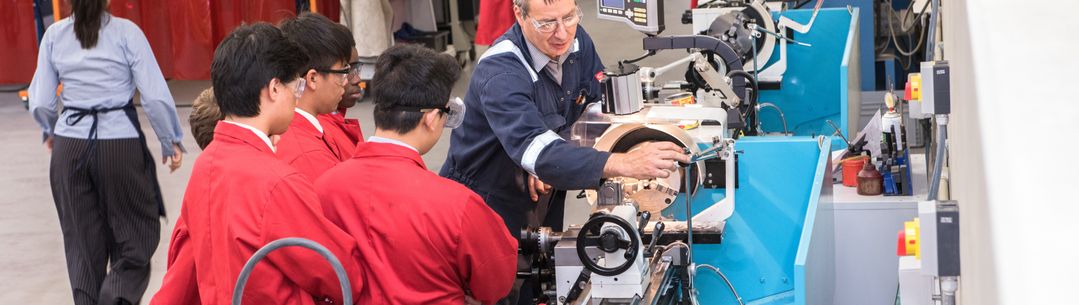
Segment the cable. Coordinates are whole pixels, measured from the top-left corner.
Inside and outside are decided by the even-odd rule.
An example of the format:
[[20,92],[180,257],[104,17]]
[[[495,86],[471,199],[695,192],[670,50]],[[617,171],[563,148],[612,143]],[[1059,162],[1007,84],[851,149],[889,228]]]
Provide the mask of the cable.
[[690,248],[686,243],[680,241],[676,241],[663,247],[659,254],[663,254],[671,248],[675,247],[676,246],[680,246],[684,248],[689,252]]
[[928,37],[929,43],[926,52],[926,61],[933,61],[934,57],[935,48],[936,42],[936,27],[939,20],[939,14],[940,4],[939,0],[932,0],[933,5],[933,9],[932,13],[930,17],[930,23],[928,31],[929,33]]
[[695,269],[704,268],[709,269],[713,271],[718,275],[719,275],[729,288],[732,293],[740,305],[745,305],[745,304],[740,296],[737,292],[733,285],[729,280],[717,267],[707,264],[699,264],[701,265],[696,265]]
[[732,70],[727,73],[727,77],[731,77],[735,75],[741,76],[751,83],[753,89],[751,98],[748,94],[746,98],[747,99],[746,103],[747,107],[745,113],[742,114],[743,121],[747,122],[746,131],[752,131],[756,130],[759,124],[759,120],[755,120],[751,125],[748,119],[751,111],[754,112],[759,98],[759,90],[758,83],[755,77],[749,73],[742,70]]
[[[919,31],[919,36],[918,43],[915,47],[908,51],[902,49],[896,36],[893,23],[889,20],[888,26],[892,41],[894,42],[897,51],[902,55],[910,57],[921,48],[925,40],[925,30]],[[899,19],[896,14],[894,10],[889,9],[891,15],[897,19]],[[904,24],[900,27],[905,27],[906,20],[900,19],[899,21]],[[912,24],[910,29],[906,33],[915,28],[913,24]],[[917,20],[921,20],[920,14],[919,16]],[[924,14],[925,7],[923,7],[923,12]]]
[[853,145],[846,136],[843,135],[842,131],[834,122],[830,120],[826,120],[826,123],[830,125],[835,130],[835,134],[838,134],[844,141],[849,146]]
[[766,103],[768,102],[764,103],[761,103],[757,105],[758,111],[762,108],[770,108],[775,109],[778,113],[780,117],[782,122],[783,128],[785,134],[789,134],[787,123],[785,116],[783,112],[779,107],[772,103]]
[[748,101],[746,102],[752,101],[754,105],[759,97],[759,89],[757,79],[751,74],[745,71],[741,70],[732,70],[727,73],[726,77],[731,77],[735,75],[741,76],[751,83],[753,90],[752,98],[747,96]]
[[658,52],[654,50],[649,50],[643,55],[634,59],[624,60],[619,63],[635,63],[644,59],[654,55]]
[[936,148],[936,157],[934,161],[934,166],[927,200],[933,201],[938,199],[939,189],[945,154],[947,147],[947,123],[948,119],[947,115],[940,115],[936,116],[938,128],[938,136]]
[[[918,27],[919,23],[909,22],[915,20],[922,20],[921,24],[925,25],[922,16],[927,13],[929,2],[928,0],[919,13],[913,13],[913,1],[909,4],[905,13],[901,17],[891,8],[893,4],[891,0],[887,0],[882,3],[887,6],[888,16],[892,17],[887,22],[888,32],[888,36],[883,45],[885,49],[889,45],[894,43],[896,50],[901,55],[906,57],[897,56],[904,70],[909,70],[913,62],[913,56],[922,46],[926,40],[926,31],[924,26]],[[920,29],[916,45],[909,50],[904,50],[899,41],[894,28],[894,22],[902,23],[900,33],[906,36],[908,41],[912,41],[911,32],[916,29]]]
[[315,251],[328,261],[334,270],[341,286],[343,304],[353,304],[352,299],[351,286],[349,280],[342,264],[328,249],[314,241],[302,238],[283,238],[271,242],[254,253],[241,270],[233,292],[232,301],[232,305],[238,305],[242,304],[242,300],[244,288],[256,264],[266,257],[270,253],[280,248],[292,246],[297,246],[307,248]]

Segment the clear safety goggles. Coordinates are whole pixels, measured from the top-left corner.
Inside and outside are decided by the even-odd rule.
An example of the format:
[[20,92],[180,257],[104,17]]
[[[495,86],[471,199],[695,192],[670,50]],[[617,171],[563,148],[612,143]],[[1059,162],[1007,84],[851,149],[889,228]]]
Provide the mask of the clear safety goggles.
[[299,100],[302,96],[304,92],[306,85],[306,81],[303,77],[298,77],[289,83],[295,83],[291,85],[282,83],[286,88],[290,88],[293,93],[296,100]]
[[463,122],[466,110],[465,104],[462,99],[458,97],[455,97],[450,99],[446,105],[442,107],[432,108],[423,108],[407,106],[396,106],[391,108],[391,110],[426,113],[431,111],[438,110],[447,115],[448,115],[447,120],[445,124],[445,128],[453,129],[459,127]]

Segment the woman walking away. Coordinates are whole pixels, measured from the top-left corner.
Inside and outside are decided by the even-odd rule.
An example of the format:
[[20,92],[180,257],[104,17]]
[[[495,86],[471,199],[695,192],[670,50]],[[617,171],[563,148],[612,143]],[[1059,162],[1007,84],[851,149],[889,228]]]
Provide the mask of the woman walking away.
[[[111,16],[106,10],[107,0],[72,0],[72,16],[53,24],[45,33],[40,46],[36,71],[30,87],[30,111],[43,130],[45,146],[51,153],[50,177],[53,196],[62,228],[68,272],[75,304],[138,304],[147,286],[150,273],[150,259],[159,243],[160,229],[159,217],[165,214],[154,162],[146,143],[132,99],[136,88],[141,92],[141,103],[162,146],[163,160],[173,172],[182,164],[182,132],[171,95],[144,34],[135,24],[128,20]],[[61,82],[64,86],[59,98],[63,107],[57,112],[57,88]]]

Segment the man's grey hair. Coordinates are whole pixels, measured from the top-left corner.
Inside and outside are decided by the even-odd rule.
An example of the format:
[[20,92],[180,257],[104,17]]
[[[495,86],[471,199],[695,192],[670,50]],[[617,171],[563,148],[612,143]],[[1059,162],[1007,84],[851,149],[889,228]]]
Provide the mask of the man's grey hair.
[[[522,16],[528,16],[529,10],[529,5],[532,0],[513,0],[513,5],[520,8],[521,12],[522,12]],[[549,5],[559,0],[543,0],[544,3]],[[576,0],[572,1],[576,2]]]

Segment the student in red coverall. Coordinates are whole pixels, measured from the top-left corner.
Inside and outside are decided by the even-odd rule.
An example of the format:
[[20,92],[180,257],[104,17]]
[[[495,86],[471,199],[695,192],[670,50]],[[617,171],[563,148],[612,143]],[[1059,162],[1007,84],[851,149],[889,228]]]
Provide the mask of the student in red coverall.
[[329,168],[346,159],[346,153],[336,145],[332,144],[333,140],[317,117],[336,111],[348,82],[350,54],[355,43],[348,30],[321,15],[310,13],[304,13],[295,18],[287,19],[279,23],[279,28],[289,40],[297,44],[309,58],[305,66],[305,71],[301,76],[306,82],[306,88],[295,109],[294,117],[288,131],[283,134],[278,144],[277,157],[313,181]]
[[[300,76],[306,69],[307,58],[298,46],[286,39],[279,29],[264,23],[239,27],[223,40],[216,50],[211,66],[211,73],[214,95],[224,119],[214,128],[214,138],[196,161],[170,242],[167,271],[161,289],[153,298],[151,304],[229,304],[240,269],[256,251],[274,240],[289,237],[302,237],[323,245],[342,261],[352,286],[350,293],[357,298],[365,279],[358,263],[360,253],[353,238],[326,219],[311,185],[305,177],[275,157],[271,137],[285,132],[293,118],[295,105],[305,81]],[[334,272],[328,262],[313,251],[300,248],[287,248],[272,253],[255,268],[245,289],[244,304],[342,304],[342,292]]]
[[358,146],[353,158],[331,169],[316,181],[316,189],[328,218],[355,237],[364,240],[360,248],[366,273],[373,276],[360,296],[359,304],[462,304],[467,301],[491,304],[508,294],[515,278],[517,242],[507,231],[501,218],[483,202],[482,198],[464,186],[429,171],[421,157],[437,143],[445,128],[460,124],[464,109],[459,99],[448,99],[461,70],[453,58],[418,46],[401,44],[390,48],[378,58],[371,93],[374,103],[375,135]]
[[[344,160],[350,158],[357,144],[364,141],[359,121],[353,118],[346,118],[346,113],[348,109],[354,106],[359,100],[363,98],[363,90],[360,86],[362,81],[360,75],[360,69],[361,65],[356,48],[352,47],[349,65],[350,69],[348,77],[348,82],[345,87],[345,91],[339,103],[335,112],[316,116],[326,131],[326,135],[330,141],[330,144],[336,146],[338,150],[343,153]],[[340,27],[347,30],[343,25],[337,24]]]

